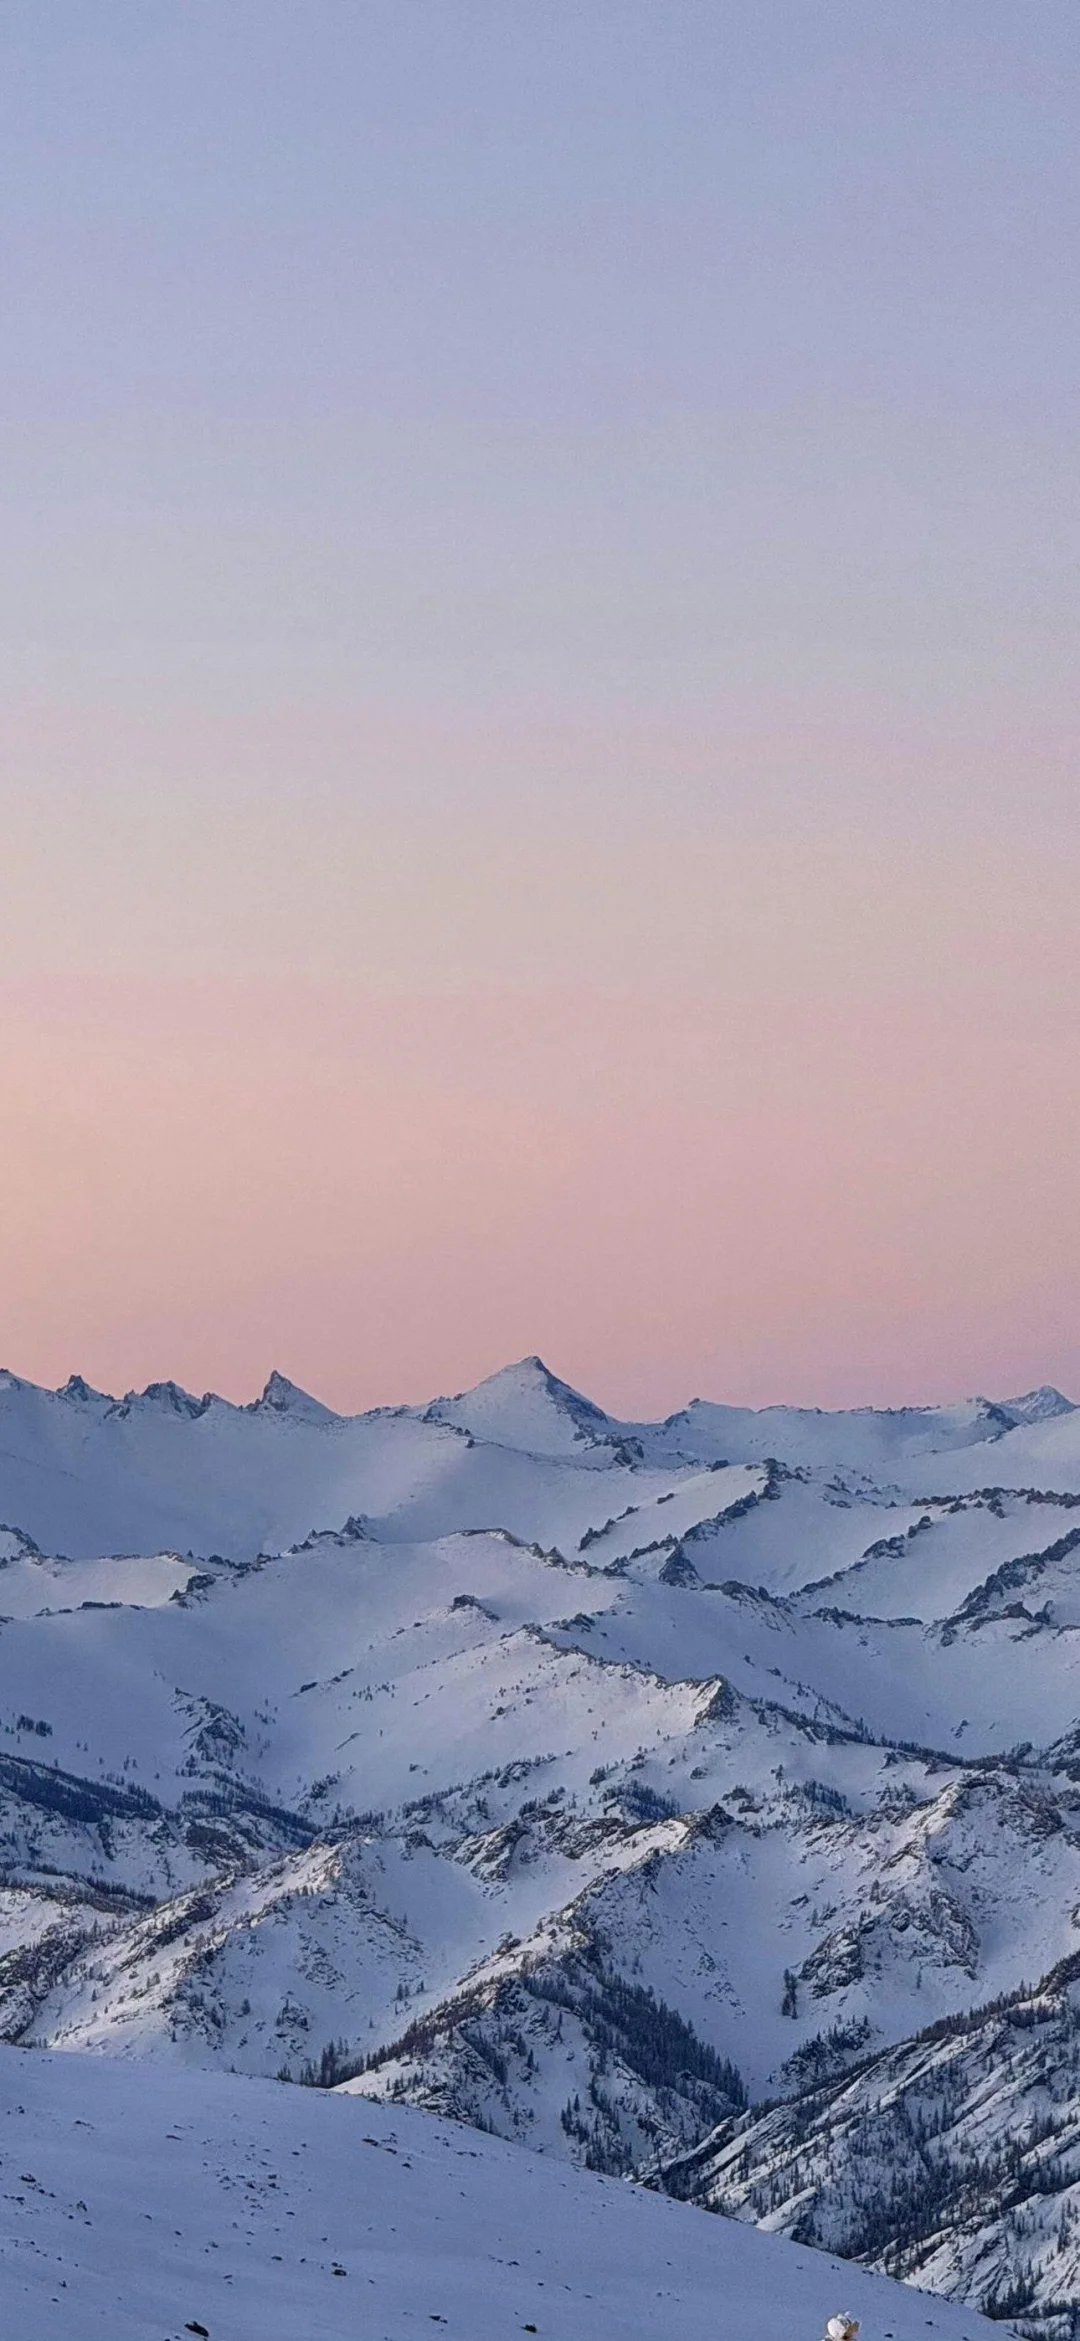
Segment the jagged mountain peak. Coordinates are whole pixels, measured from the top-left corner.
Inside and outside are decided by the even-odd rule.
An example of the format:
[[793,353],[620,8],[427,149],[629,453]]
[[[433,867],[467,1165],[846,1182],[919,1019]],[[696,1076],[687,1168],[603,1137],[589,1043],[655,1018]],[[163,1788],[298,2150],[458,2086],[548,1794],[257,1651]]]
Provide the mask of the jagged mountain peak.
[[16,1560],[40,1558],[40,1549],[32,1537],[18,1526],[0,1522],[0,1568]]
[[275,1368],[270,1374],[259,1398],[244,1411],[256,1414],[273,1414],[313,1422],[338,1420],[333,1410],[297,1385]]
[[208,1393],[199,1398],[171,1379],[151,1381],[141,1391],[131,1390],[125,1393],[119,1411],[128,1412],[136,1408],[144,1411],[149,1408],[188,1419],[194,1419],[203,1414],[214,1401],[213,1394]]
[[72,1373],[67,1380],[55,1393],[56,1397],[81,1404],[95,1404],[110,1405],[116,1403],[110,1394],[101,1391],[91,1384],[80,1373]]
[[1000,1411],[1010,1417],[1014,1424],[1032,1424],[1049,1420],[1077,1411],[1075,1404],[1053,1385],[1044,1384],[1024,1394],[999,1402]]

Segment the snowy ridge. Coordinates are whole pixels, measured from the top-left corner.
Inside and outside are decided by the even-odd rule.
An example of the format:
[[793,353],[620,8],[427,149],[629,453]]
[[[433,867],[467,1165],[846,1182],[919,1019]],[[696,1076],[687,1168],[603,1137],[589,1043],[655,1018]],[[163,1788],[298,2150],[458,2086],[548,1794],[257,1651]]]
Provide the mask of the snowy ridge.
[[[724,1461],[844,1472],[914,1492],[963,1492],[982,1485],[1080,1487],[1080,1414],[1061,1394],[1047,1389],[1005,1404],[977,1399],[958,1407],[829,1414],[776,1407],[757,1412],[698,1401],[660,1425],[617,1423],[532,1357],[455,1398],[341,1417],[274,1371],[259,1399],[245,1407],[162,1380],[116,1400],[75,1376],[54,1392],[0,1370],[0,1507],[47,1552],[75,1557],[168,1550],[246,1560],[358,1515],[371,1516],[390,1537],[444,1533],[450,1528],[499,1525],[527,1535],[541,1506],[565,1538],[596,1524],[586,1475],[602,1474],[612,1494],[632,1503],[641,1477]],[[925,1464],[938,1465],[928,1491]]]

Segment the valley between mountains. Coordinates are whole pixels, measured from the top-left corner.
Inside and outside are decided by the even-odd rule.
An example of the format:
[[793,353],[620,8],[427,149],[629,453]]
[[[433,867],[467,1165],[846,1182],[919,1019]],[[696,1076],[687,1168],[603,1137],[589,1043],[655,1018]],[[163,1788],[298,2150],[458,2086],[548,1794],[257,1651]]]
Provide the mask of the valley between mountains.
[[617,1423],[531,1358],[457,1398],[342,1418],[277,1375],[246,1408],[160,1383],[116,1401],[76,1378],[56,1392],[0,1375],[0,2037],[13,2047],[112,2060],[191,2105],[206,2075],[305,2085],[375,2102],[358,2119],[444,2115],[561,2163],[621,2177],[852,2259],[1060,2341],[1080,2330],[1080,1412],[1054,1390],[945,1408],[827,1413],[694,1403],[660,1424]]

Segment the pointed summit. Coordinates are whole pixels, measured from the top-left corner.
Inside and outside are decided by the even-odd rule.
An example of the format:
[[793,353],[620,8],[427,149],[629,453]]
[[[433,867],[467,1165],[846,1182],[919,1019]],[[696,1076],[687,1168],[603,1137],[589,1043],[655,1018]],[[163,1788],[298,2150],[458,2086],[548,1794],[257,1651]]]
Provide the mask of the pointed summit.
[[209,1399],[196,1397],[172,1379],[150,1382],[140,1393],[129,1389],[120,1405],[113,1410],[118,1413],[129,1413],[135,1409],[146,1410],[151,1408],[193,1420],[206,1411]]
[[613,1428],[608,1417],[591,1401],[554,1375],[539,1356],[533,1355],[500,1370],[467,1392],[434,1401],[425,1411],[425,1420],[446,1423],[486,1442],[519,1449],[537,1456],[557,1457],[612,1443]]
[[40,1548],[32,1537],[20,1528],[0,1522],[0,1568],[20,1560],[41,1558]]
[[57,1397],[79,1403],[96,1403],[108,1405],[114,1403],[108,1395],[99,1391],[87,1382],[81,1374],[72,1373],[65,1384],[56,1391]]
[[1027,1393],[1000,1402],[1000,1411],[1011,1418],[1014,1424],[1032,1424],[1053,1419],[1077,1410],[1075,1404],[1053,1385],[1043,1385]]
[[327,1422],[339,1419],[333,1411],[275,1369],[271,1372],[259,1399],[251,1403],[245,1411],[255,1414],[272,1414],[310,1423]]

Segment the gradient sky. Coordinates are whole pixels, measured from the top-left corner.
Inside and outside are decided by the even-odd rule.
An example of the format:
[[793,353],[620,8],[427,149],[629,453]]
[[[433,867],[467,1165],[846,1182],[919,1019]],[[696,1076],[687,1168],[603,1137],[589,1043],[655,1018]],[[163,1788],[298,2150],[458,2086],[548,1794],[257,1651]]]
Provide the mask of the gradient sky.
[[166,1375],[247,1398],[274,1364],[339,1406],[426,1397],[533,1349],[614,1409],[665,1412],[693,1394],[856,1404],[1080,1381],[1080,772],[1077,753],[1080,17],[1062,0],[426,0],[6,0],[0,16],[0,856],[3,947],[0,1358],[49,1383],[76,1369],[112,1389]]

